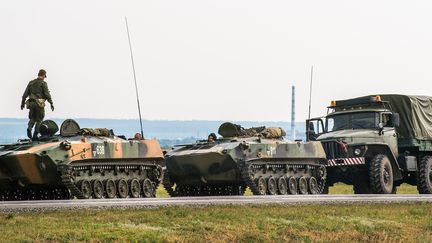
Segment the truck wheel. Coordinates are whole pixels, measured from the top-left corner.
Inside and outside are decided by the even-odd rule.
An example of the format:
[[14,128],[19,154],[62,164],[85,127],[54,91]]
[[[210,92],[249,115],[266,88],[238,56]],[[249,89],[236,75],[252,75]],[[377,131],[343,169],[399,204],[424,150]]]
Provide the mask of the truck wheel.
[[417,174],[417,188],[419,193],[422,194],[432,194],[432,156],[424,156],[419,163],[419,166]]
[[[358,183],[353,185],[353,190],[355,194],[372,194],[374,193],[370,187],[367,183]],[[391,194],[396,194],[397,190],[397,188],[398,187],[394,186],[393,187]]]
[[378,154],[372,158],[369,168],[369,175],[370,187],[373,193],[382,194],[391,194],[393,191],[393,179],[392,166],[389,159],[386,155],[382,154]]

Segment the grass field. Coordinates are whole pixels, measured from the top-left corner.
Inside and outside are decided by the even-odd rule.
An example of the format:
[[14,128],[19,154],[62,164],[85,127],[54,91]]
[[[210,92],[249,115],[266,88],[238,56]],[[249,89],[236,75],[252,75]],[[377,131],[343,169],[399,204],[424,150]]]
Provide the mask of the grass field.
[[[298,241],[308,242],[315,241],[339,241],[346,242],[361,241],[432,242],[432,204],[376,204],[362,205],[356,204],[350,205],[342,204],[340,205],[290,205],[242,206],[174,207],[164,207],[143,209],[105,210],[77,210],[40,212],[0,213],[0,231],[2,235],[0,241],[41,242],[73,242],[78,241],[93,242],[100,241],[107,242],[134,241],[157,242],[219,242],[223,241],[236,242],[265,242]],[[330,193],[344,194],[352,192],[352,187],[340,183],[330,189]],[[398,191],[404,193],[417,193],[415,187],[404,185]],[[159,188],[156,196],[161,197],[167,196],[166,190]]]
[[271,241],[275,242],[286,241],[365,241],[432,242],[432,204],[402,204],[390,205],[379,204],[377,205],[319,205],[285,206],[279,205],[257,206],[214,206],[193,208],[189,207],[168,207],[152,209],[130,210],[88,210],[57,212],[0,214],[0,226],[3,241],[87,241],[166,241],[213,242],[228,241],[232,242]]

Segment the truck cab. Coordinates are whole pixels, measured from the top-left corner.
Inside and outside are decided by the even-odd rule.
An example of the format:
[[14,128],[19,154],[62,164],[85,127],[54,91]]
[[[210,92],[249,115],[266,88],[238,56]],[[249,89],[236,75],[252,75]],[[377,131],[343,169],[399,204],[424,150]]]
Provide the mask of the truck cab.
[[[308,140],[321,141],[327,156],[328,185],[332,186],[335,182],[341,182],[352,185],[355,193],[378,193],[387,194],[396,192],[396,187],[404,182],[417,185],[419,163],[430,151],[419,152],[419,147],[402,146],[400,142],[407,141],[406,136],[402,137],[398,132],[401,121],[399,112],[392,107],[392,99],[384,100],[379,94],[346,100],[332,101],[330,105],[326,116],[307,120],[306,135]],[[426,176],[429,184],[426,193],[432,192],[431,179],[432,172]],[[404,117],[405,131],[410,120]],[[406,111],[402,109],[403,114],[410,113]],[[387,98],[395,96],[383,95]]]

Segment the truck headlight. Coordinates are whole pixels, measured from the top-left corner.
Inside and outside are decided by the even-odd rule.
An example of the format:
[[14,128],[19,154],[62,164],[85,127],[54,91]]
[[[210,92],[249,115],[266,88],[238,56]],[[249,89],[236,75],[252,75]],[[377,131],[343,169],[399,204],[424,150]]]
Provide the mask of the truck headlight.
[[357,156],[359,156],[362,152],[363,151],[359,148],[357,148],[354,150],[354,154]]

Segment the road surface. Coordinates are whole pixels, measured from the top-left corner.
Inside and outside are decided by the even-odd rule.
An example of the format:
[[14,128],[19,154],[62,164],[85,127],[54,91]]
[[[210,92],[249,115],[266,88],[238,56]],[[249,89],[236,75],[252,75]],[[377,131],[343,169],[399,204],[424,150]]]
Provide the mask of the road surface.
[[390,195],[300,195],[278,196],[234,196],[200,197],[185,197],[163,198],[115,199],[99,199],[77,200],[58,200],[36,201],[6,201],[0,202],[0,211],[27,211],[72,209],[87,208],[129,208],[169,206],[197,206],[220,205],[242,205],[283,204],[287,205],[306,204],[349,204],[356,203],[360,204],[383,203],[432,203],[432,195],[398,194]]

